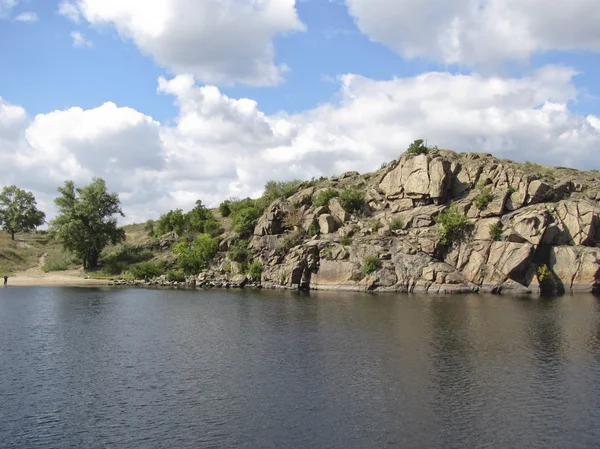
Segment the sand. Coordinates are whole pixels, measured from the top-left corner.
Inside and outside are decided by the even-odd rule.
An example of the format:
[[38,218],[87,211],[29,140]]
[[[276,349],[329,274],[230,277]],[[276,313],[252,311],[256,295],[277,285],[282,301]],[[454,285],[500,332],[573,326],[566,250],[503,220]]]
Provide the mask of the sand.
[[81,270],[71,270],[45,273],[40,267],[44,263],[40,263],[40,266],[21,272],[10,275],[8,281],[8,286],[98,286],[109,285],[109,280],[91,279],[87,279]]

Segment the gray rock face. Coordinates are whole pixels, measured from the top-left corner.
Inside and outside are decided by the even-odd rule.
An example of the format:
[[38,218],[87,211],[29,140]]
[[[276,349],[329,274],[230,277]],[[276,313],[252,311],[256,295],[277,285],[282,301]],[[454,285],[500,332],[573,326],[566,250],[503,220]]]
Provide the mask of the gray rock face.
[[[533,164],[527,165],[498,160],[487,154],[457,154],[441,149],[422,155],[404,154],[373,176],[365,176],[352,172],[300,191],[288,199],[274,202],[260,219],[250,244],[254,258],[264,264],[262,286],[274,288],[298,288],[437,293],[486,292],[524,294],[550,286],[557,291],[589,291],[600,288],[600,203],[600,180],[598,175],[557,168],[549,171]],[[309,200],[316,191],[329,188],[340,190],[351,188],[363,191],[368,205],[363,216],[352,216],[344,210],[338,198],[331,199],[327,206],[314,208]],[[436,223],[436,218],[448,205],[453,200],[458,210],[472,224],[472,232],[446,246],[440,243],[441,224]],[[493,199],[480,209],[475,201],[482,190],[477,186],[485,185]],[[382,265],[370,274],[364,274],[365,258],[375,256]],[[219,277],[199,280],[200,284],[224,282]],[[226,251],[232,241],[227,236],[221,243],[221,251]],[[230,286],[240,285],[244,279],[227,280]]]

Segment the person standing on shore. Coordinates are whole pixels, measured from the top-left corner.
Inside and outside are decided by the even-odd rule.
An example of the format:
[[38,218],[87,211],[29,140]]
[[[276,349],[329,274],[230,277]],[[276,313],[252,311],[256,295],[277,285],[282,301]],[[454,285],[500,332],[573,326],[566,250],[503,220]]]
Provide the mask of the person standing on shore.
[[4,286],[7,286],[8,282],[8,276],[6,275],[4,275]]

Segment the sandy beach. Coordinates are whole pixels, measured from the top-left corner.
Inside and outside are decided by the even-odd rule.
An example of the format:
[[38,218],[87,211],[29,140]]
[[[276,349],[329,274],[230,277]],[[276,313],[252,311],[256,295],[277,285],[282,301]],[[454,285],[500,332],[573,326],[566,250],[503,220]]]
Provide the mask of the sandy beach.
[[108,280],[92,279],[86,279],[81,270],[73,270],[45,273],[39,266],[25,271],[16,273],[9,276],[8,283],[8,287],[17,286],[15,287],[26,286],[101,286],[110,284]]

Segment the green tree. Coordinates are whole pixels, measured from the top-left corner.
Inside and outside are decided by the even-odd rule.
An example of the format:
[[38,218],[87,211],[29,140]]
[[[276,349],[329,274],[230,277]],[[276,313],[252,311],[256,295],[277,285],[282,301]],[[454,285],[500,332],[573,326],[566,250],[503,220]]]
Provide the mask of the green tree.
[[190,243],[183,241],[174,246],[174,251],[178,256],[178,266],[187,274],[196,274],[207,267],[210,262],[218,252],[218,240],[213,238],[207,234],[200,234]]
[[38,210],[35,198],[31,192],[27,192],[13,185],[3,189],[0,195],[0,225],[11,235],[11,239],[14,240],[15,233],[20,232],[29,232],[34,230],[45,222],[45,213]]
[[414,154],[418,155],[423,154],[427,154],[429,151],[428,147],[424,144],[424,140],[422,139],[418,139],[411,143],[407,150],[408,154]]
[[125,233],[123,229],[117,227],[117,222],[113,215],[123,215],[117,193],[107,193],[105,181],[100,178],[94,178],[90,185],[77,189],[72,181],[66,181],[63,187],[57,188],[61,195],[54,200],[59,210],[59,214],[50,224],[50,230],[62,243],[65,249],[77,255],[83,262],[84,269],[92,269],[97,266],[100,253],[109,243],[116,244],[125,239]]

